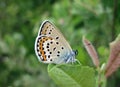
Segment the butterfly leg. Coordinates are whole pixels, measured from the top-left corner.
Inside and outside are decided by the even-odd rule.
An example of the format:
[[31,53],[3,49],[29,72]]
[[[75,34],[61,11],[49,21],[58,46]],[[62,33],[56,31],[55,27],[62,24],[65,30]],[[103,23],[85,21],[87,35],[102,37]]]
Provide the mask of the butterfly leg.
[[[66,63],[72,62],[71,61],[71,57],[68,57],[66,61]],[[73,58],[72,57],[72,59],[73,59]]]
[[77,59],[75,59],[75,62],[79,62],[77,63],[81,65],[80,61]]

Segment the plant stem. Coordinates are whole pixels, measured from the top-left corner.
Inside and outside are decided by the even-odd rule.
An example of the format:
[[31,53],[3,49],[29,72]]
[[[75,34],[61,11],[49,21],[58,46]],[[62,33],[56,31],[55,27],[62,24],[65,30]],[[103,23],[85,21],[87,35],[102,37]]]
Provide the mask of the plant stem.
[[97,87],[106,87],[106,78],[104,72],[104,68],[102,69],[99,67],[97,67],[98,75],[97,82],[98,80],[97,85]]

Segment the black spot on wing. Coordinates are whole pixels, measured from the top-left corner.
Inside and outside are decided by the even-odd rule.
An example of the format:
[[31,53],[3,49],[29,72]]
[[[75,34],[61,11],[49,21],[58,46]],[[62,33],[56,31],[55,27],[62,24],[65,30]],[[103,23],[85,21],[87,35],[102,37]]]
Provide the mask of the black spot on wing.
[[58,58],[60,55],[57,55]]
[[64,49],[64,47],[61,47],[61,49]]
[[49,60],[52,61],[52,59]]
[[48,55],[48,58],[50,58],[50,55]]
[[46,46],[46,48],[49,48],[49,46]]
[[46,44],[49,46],[49,43]]
[[55,51],[56,47],[55,48],[54,46],[53,51]]
[[53,41],[49,42],[52,44],[53,44]]
[[60,38],[58,37],[56,37],[56,40]]
[[59,44],[59,42],[56,42],[56,44]]
[[56,52],[59,53],[60,53],[60,51]]

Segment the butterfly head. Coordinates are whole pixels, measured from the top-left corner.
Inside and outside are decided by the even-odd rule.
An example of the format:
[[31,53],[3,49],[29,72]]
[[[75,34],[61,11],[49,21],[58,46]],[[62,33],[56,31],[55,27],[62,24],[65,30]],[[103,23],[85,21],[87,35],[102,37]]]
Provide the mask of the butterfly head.
[[76,54],[74,55],[78,55],[78,50],[73,50],[73,52]]

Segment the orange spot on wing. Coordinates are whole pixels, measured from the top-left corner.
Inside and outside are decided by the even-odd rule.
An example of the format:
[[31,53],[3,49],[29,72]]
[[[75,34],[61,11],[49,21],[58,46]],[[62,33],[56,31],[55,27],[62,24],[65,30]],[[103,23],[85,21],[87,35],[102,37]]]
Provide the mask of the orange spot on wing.
[[39,44],[39,48],[42,58],[43,56],[43,61],[47,61],[46,56],[43,49],[43,44],[46,42],[44,41],[51,40],[53,39],[50,37],[44,37],[40,40]]

